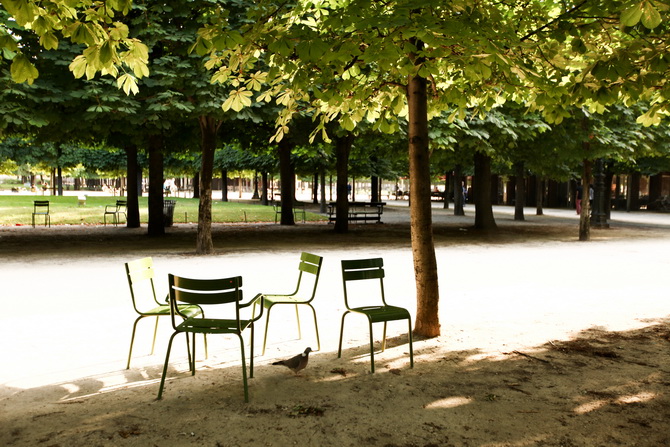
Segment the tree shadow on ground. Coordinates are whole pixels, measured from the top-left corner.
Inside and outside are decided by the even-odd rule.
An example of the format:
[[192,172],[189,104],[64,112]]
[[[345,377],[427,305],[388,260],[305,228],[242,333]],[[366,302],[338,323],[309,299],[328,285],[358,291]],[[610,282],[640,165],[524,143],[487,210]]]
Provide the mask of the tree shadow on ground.
[[670,445],[670,341],[670,317],[660,321],[649,321],[644,328],[616,333],[593,327],[567,340],[553,340],[536,347],[507,352],[449,351],[439,339],[415,340],[415,368],[410,370],[405,334],[393,337],[385,353],[376,353],[377,373],[369,374],[368,344],[362,343],[347,348],[339,360],[336,351],[322,351],[311,356],[309,366],[297,376],[285,368],[273,367],[269,358],[256,357],[255,378],[250,380],[250,404],[243,403],[241,376],[237,350],[226,348],[221,356],[198,362],[198,373],[192,378],[183,359],[171,363],[163,401],[155,400],[162,367],[137,368],[26,390],[2,390],[3,428],[0,438],[1,445],[280,445],[369,445],[389,447],[438,446],[505,446]]

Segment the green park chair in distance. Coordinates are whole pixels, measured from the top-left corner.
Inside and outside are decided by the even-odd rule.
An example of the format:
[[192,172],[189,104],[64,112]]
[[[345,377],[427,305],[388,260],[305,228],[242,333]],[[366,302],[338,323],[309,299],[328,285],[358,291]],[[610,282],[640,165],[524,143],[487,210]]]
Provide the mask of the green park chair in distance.
[[[170,316],[170,307],[167,302],[162,303],[157,300],[154,283],[155,271],[153,265],[152,257],[148,257],[124,263],[134,310],[138,315],[134,323],[132,332],[127,364],[129,370],[136,331],[138,322],[144,318],[156,316],[151,352],[153,356],[155,346],[159,317],[165,317]],[[190,317],[194,317],[200,315],[204,315],[202,310],[199,306],[189,305],[185,305],[180,308],[182,314]],[[207,353],[207,341],[205,337],[205,349]]]
[[[298,305],[307,305],[312,311],[313,315],[317,341],[317,350],[320,350],[320,342],[316,314],[315,310],[311,303],[315,297],[322,264],[323,258],[313,254],[302,252],[298,268],[299,272],[297,283],[295,291],[289,294],[269,294],[263,293],[264,301],[264,305],[267,309],[267,313],[262,355],[265,355],[267,337],[271,311],[273,306],[283,304],[291,304],[295,305],[298,328],[298,335],[300,340],[302,338],[299,314]],[[302,281],[308,277],[303,275],[308,275],[312,279],[308,281]]]
[[[373,259],[349,260],[341,260],[345,305],[347,309],[342,316],[338,353],[338,358],[341,358],[345,316],[351,313],[360,314],[367,317],[369,324],[371,367],[371,372],[375,373],[373,338],[373,323],[384,322],[382,345],[382,352],[386,346],[386,334],[387,322],[406,319],[408,323],[410,366],[414,367],[413,356],[411,316],[405,308],[387,305],[385,298],[383,281],[384,275],[383,258],[371,258]],[[369,305],[358,307],[351,306],[347,288],[348,283],[362,280],[379,280],[381,301],[382,305]]]
[[[254,336],[254,322],[261,318],[263,313],[263,298],[260,293],[247,303],[243,303],[242,280],[242,276],[218,279],[194,279],[179,277],[169,273],[169,298],[171,319],[174,331],[169,341],[158,396],[158,400],[162,397],[172,344],[175,336],[180,333],[193,334],[193,354],[189,359],[189,370],[195,376],[195,334],[230,334],[239,337],[241,354],[245,402],[249,402],[244,344],[242,334],[247,328],[251,328],[251,337],[249,378],[253,378]],[[228,311],[231,319],[190,317],[182,312],[180,303],[193,306],[207,306],[218,305],[219,312]],[[253,311],[248,319],[242,319],[240,310],[253,305]],[[260,315],[255,316],[256,304],[260,304]]]
[[32,215],[32,225],[35,229],[35,216],[44,216],[44,225],[50,227],[49,200],[34,200],[34,209]]

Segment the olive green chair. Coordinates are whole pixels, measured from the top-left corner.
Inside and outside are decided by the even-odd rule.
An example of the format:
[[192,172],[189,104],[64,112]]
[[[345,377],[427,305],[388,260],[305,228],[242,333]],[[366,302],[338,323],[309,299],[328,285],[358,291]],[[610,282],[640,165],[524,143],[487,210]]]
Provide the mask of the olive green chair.
[[316,313],[314,308],[311,303],[315,297],[322,265],[323,258],[313,254],[302,252],[298,268],[299,273],[295,290],[291,293],[287,294],[269,294],[263,293],[264,301],[264,305],[267,309],[267,313],[263,344],[262,356],[265,354],[268,330],[271,312],[273,306],[286,304],[295,306],[299,339],[303,339],[302,338],[298,305],[306,305],[311,309],[314,319],[317,343],[317,350],[320,350],[320,343]]
[[[374,358],[373,333],[373,323],[383,323],[382,352],[386,346],[386,330],[388,321],[407,320],[408,324],[409,353],[410,357],[410,367],[414,366],[413,357],[412,334],[411,318],[409,312],[404,308],[386,304],[383,281],[384,275],[383,258],[371,258],[373,259],[341,260],[345,306],[347,308],[342,317],[338,351],[338,358],[341,358],[345,317],[351,313],[365,316],[368,320],[369,325],[371,372],[375,373]],[[351,306],[352,300],[348,293],[347,283],[364,280],[379,281],[381,304],[367,305],[356,307]]]
[[[181,277],[169,274],[169,298],[171,319],[174,332],[170,338],[168,346],[158,394],[158,400],[162,397],[173,340],[179,333],[192,334],[193,352],[189,359],[189,370],[195,376],[195,334],[227,334],[237,336],[240,342],[245,403],[249,401],[244,343],[242,335],[247,328],[251,328],[251,338],[249,378],[253,378],[254,338],[254,322],[261,318],[263,313],[263,297],[259,294],[247,303],[243,303],[242,276],[218,279],[194,279]],[[216,305],[218,314],[227,316],[230,318],[207,318],[191,317],[181,311],[182,304],[193,306],[212,306]],[[252,305],[254,312],[247,312],[251,318],[242,318],[241,310]],[[259,314],[255,317],[255,310],[257,303],[260,308]]]
[[[167,301],[163,303],[159,302],[157,298],[154,283],[155,272],[151,256],[140,259],[124,263],[134,311],[138,314],[133,326],[127,364],[129,370],[137,326],[140,320],[149,317],[156,317],[151,352],[151,356],[154,353],[159,317],[165,317],[170,316],[170,307]],[[185,305],[180,308],[181,313],[189,317],[194,317],[203,314],[202,308],[196,305]],[[205,337],[204,344],[207,353],[207,341]]]

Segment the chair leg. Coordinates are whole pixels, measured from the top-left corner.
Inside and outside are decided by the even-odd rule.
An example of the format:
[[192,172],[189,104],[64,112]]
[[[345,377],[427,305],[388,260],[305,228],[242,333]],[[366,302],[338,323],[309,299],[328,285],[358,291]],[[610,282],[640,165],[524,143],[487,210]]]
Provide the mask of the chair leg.
[[174,338],[179,332],[174,332],[170,338],[167,351],[162,375],[158,393],[157,400],[161,400],[164,387],[164,384],[167,372],[168,365],[172,344]]
[[371,373],[375,373],[374,355],[373,334],[373,329],[371,320],[369,318],[369,324],[370,344],[371,364]]
[[313,313],[314,319],[315,328],[317,341],[317,351],[320,351],[320,341],[318,329],[317,319],[315,310],[311,304],[308,304],[308,305],[311,309]]
[[270,319],[270,313],[273,306],[273,304],[272,304],[268,307],[267,312],[267,314],[265,327],[263,344],[262,355],[265,355],[268,330]]
[[[136,329],[138,322],[145,316],[139,316],[135,321],[133,327],[130,346],[127,363],[126,369],[129,369],[130,365],[133,347],[134,343],[134,338],[136,333]],[[153,351],[152,349],[152,353],[153,355]]]
[[192,339],[193,351],[191,360],[190,367],[192,374],[193,375],[195,375],[195,371],[196,353],[196,345],[195,338],[196,334],[194,332],[192,335]]
[[159,316],[156,316],[156,319],[154,333],[153,338],[151,351],[150,355],[153,355],[154,353],[156,338],[157,334],[157,330],[159,321]]
[[301,328],[299,315],[298,304],[295,304],[295,308],[297,321],[298,333],[298,339],[302,340]]
[[413,337],[412,332],[411,319],[408,318],[408,322],[409,330],[408,334],[409,340],[410,361],[410,367],[412,368],[414,367],[413,352]]
[[247,378],[246,369],[246,364],[244,350],[244,343],[243,339],[241,335],[238,335],[240,342],[241,355],[242,365],[243,378],[244,394],[245,402],[249,403],[248,390]]
[[250,354],[250,371],[249,378],[253,378],[254,356],[254,336],[255,332],[254,325],[255,324],[251,323],[251,333]]
[[382,352],[386,351],[385,350],[386,344],[387,324],[387,321],[384,321],[383,331],[382,348]]
[[342,348],[343,332],[344,326],[344,322],[346,315],[350,312],[348,311],[347,311],[343,314],[341,322],[341,327],[339,340],[338,351],[338,358],[341,358]]

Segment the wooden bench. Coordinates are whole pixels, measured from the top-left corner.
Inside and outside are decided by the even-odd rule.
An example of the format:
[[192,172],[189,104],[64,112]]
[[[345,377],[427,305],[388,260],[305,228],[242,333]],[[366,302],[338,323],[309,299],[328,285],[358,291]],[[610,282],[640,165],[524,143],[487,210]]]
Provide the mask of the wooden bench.
[[[349,222],[361,221],[365,222],[370,221],[376,221],[377,223],[381,223],[381,217],[383,213],[383,209],[386,204],[385,202],[349,202],[348,217]],[[329,222],[334,222],[336,219],[336,202],[330,202],[328,208]]]

